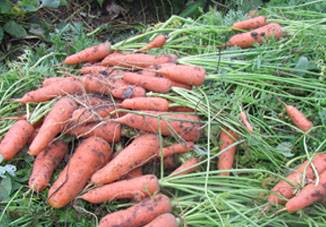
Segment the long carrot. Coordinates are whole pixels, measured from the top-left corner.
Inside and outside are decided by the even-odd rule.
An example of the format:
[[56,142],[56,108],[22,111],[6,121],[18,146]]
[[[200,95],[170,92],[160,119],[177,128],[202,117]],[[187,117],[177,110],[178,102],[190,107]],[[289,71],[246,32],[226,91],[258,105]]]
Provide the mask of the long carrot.
[[171,212],[172,207],[170,201],[168,197],[162,194],[159,194],[153,197],[145,199],[139,203],[132,206],[124,210],[116,211],[118,212],[111,213],[102,218],[100,222],[99,227],[140,227],[149,223],[153,220],[158,216],[162,214]]
[[[272,188],[272,194],[268,197],[268,201],[272,204],[282,204],[286,201],[282,198],[288,199],[294,197],[295,189],[300,185],[307,181],[311,181],[315,179],[315,174],[313,170],[312,166],[307,160],[296,169],[295,171],[287,176],[287,179],[290,183],[284,180],[282,180]],[[312,163],[316,169],[317,173],[320,174],[326,170],[326,154],[320,154],[316,154],[312,160]]]
[[192,172],[196,171],[198,168],[199,167],[195,166],[200,161],[196,158],[191,158],[193,159],[190,159],[185,162],[170,174],[170,176],[178,176],[185,175]]
[[117,180],[132,170],[140,166],[149,161],[155,157],[158,151],[160,146],[158,136],[151,134],[146,134],[137,137],[133,142],[124,149],[111,161],[105,166],[94,174],[91,179],[91,182],[97,185],[101,185],[113,182]]
[[4,159],[5,160],[10,160],[19,152],[20,152],[29,141],[34,131],[33,127],[30,123],[25,120],[19,120],[11,126],[9,130],[6,134],[2,140],[0,144],[0,154]]
[[60,163],[68,151],[68,147],[66,143],[62,140],[58,140],[50,145],[37,156],[34,162],[33,167],[32,173],[29,179],[29,187],[37,192],[41,191],[47,187],[52,176],[53,172]]
[[305,132],[306,132],[312,128],[313,127],[313,123],[308,119],[306,118],[304,114],[295,107],[290,105],[287,105],[285,106],[287,113],[292,121],[297,127]]
[[114,108],[113,104],[104,104],[98,106],[87,108],[83,107],[83,108],[76,109],[72,115],[72,121],[78,124],[78,123],[81,124],[92,123],[101,120],[106,117],[110,115],[111,112],[115,110],[115,106]]
[[63,97],[54,105],[49,113],[45,119],[37,135],[33,141],[29,148],[29,155],[37,155],[48,146],[58,133],[62,132],[62,131],[67,124],[71,117],[73,112],[77,107],[77,105],[73,99],[67,97]]
[[250,123],[245,112],[241,111],[240,114],[240,118],[243,123],[244,124],[246,128],[249,133],[253,133],[253,127]]
[[163,35],[159,35],[157,36],[151,41],[142,48],[138,50],[138,52],[142,52],[146,51],[150,49],[159,48],[163,47],[166,42],[167,37]]
[[266,25],[267,24],[266,17],[262,16],[258,16],[258,17],[251,18],[246,20],[237,22],[232,25],[232,29],[235,29],[246,30],[258,28]]
[[164,147],[162,150],[163,157],[167,157],[176,154],[180,154],[185,153],[189,151],[194,147],[194,143],[192,142],[187,142],[185,143],[176,143],[171,145],[167,147]]
[[[201,126],[199,117],[194,115],[178,114],[173,114],[169,112],[164,112],[144,111],[145,114],[151,114],[145,116],[132,113],[129,113],[121,117],[113,120],[115,121],[128,126],[132,128],[139,129],[147,132],[158,133],[160,130],[163,135],[167,136],[177,134],[184,139],[188,141],[195,141],[199,139],[201,135]],[[157,118],[161,118],[160,120]]]
[[85,62],[94,62],[100,60],[104,58],[111,53],[111,46],[109,42],[105,42],[94,46],[89,47],[79,52],[74,54],[67,57],[64,61],[65,64],[77,64]]
[[264,39],[268,39],[272,37],[279,40],[282,35],[282,29],[280,25],[276,23],[271,23],[269,24],[264,26],[256,29],[249,32],[239,34],[232,36],[226,44],[228,46],[238,46],[242,48],[250,47],[254,44],[256,43],[260,44],[262,43]]
[[167,213],[159,216],[149,223],[143,226],[144,227],[178,227],[178,224],[176,218],[171,213]]
[[[232,146],[226,150],[225,149],[230,146],[236,142],[237,137],[236,133],[230,130],[223,131],[223,129],[220,134],[220,151],[225,150],[220,156],[219,156],[217,165],[219,170],[228,170],[232,169],[233,164],[234,160],[234,156],[236,151],[236,146]],[[223,172],[219,174],[222,176],[229,176],[231,172]]]
[[198,86],[202,85],[205,79],[206,74],[205,70],[201,67],[189,65],[178,65],[171,63],[167,63],[165,64],[155,65],[156,72],[165,77],[176,82],[177,82],[188,85],[193,86],[193,85]]
[[135,97],[137,98],[126,99],[119,104],[120,107],[122,108],[136,110],[144,110],[161,111],[163,112],[168,110],[169,106],[169,102],[166,99],[158,97]]
[[81,196],[80,198],[89,202],[93,204],[97,204],[109,201],[121,199],[134,199],[140,201],[145,198],[152,195],[160,190],[159,181],[155,175],[145,175],[143,176],[137,177],[130,179],[118,181],[110,184],[107,184],[89,191]]
[[102,167],[109,159],[111,155],[111,150],[109,144],[102,139],[97,137],[91,137],[84,140],[77,148],[73,155],[64,169],[60,174],[58,178],[54,183],[50,189],[48,195],[48,202],[51,206],[55,208],[59,208],[63,207],[73,200],[84,187],[93,173],[98,169]]

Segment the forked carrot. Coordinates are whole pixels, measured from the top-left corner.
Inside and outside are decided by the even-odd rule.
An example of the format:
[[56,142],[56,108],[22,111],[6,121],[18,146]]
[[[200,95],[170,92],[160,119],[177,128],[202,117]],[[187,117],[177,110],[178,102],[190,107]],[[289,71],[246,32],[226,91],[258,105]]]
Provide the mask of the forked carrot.
[[266,25],[267,24],[266,17],[262,16],[258,16],[258,17],[251,18],[246,20],[237,22],[232,25],[232,29],[248,30],[258,28]]

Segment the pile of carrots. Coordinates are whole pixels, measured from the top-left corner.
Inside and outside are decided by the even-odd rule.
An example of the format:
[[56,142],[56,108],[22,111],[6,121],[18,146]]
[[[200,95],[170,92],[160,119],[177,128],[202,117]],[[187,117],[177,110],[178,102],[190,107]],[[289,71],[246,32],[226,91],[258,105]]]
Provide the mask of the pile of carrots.
[[[155,56],[143,53],[150,49],[162,47],[166,42],[166,36],[159,35],[144,47],[134,53],[124,53],[112,50],[109,42],[93,46],[66,58],[64,64],[77,64],[84,63],[79,76],[53,77],[44,80],[41,87],[27,93],[16,101],[22,103],[40,103],[56,98],[56,102],[43,121],[33,125],[25,119],[17,121],[9,130],[0,144],[0,153],[6,160],[10,160],[29,144],[28,154],[36,156],[29,182],[29,187],[38,193],[48,187],[53,173],[70,150],[66,138],[76,137],[81,139],[66,165],[50,188],[48,194],[48,203],[55,208],[62,208],[75,199],[81,199],[93,204],[97,204],[119,199],[129,199],[139,202],[129,208],[112,213],[102,218],[99,226],[177,226],[176,218],[171,214],[172,206],[169,198],[160,193],[160,185],[156,175],[142,173],[142,166],[163,157],[165,166],[174,166],[173,156],[191,151],[194,147],[194,143],[200,139],[203,127],[195,110],[180,106],[171,106],[169,101],[163,98],[147,96],[147,92],[168,93],[172,87],[190,88],[204,84],[206,73],[202,67],[177,64],[177,57],[173,55],[165,55]],[[267,25],[265,17],[259,17],[234,24],[233,28],[238,30],[257,29],[252,31],[233,36],[227,44],[229,46],[249,47],[255,43],[261,43],[263,38],[275,37],[279,39],[282,33],[280,25],[273,23]],[[239,137],[234,131],[224,128],[221,132],[220,137],[222,154],[218,158],[217,167],[223,176],[229,175],[233,165],[236,148],[235,144]],[[286,106],[287,112],[294,123],[305,132],[313,126],[296,107]],[[112,145],[120,141],[124,135],[122,125],[138,130],[138,135],[120,152],[113,152]],[[200,160],[196,158],[191,158],[172,172],[171,176],[186,174],[196,170]],[[282,181],[272,190],[288,198],[294,195],[290,185]],[[162,148],[159,135],[164,137],[175,136],[180,142]],[[250,134],[255,130],[249,122],[245,113],[241,111],[240,118]],[[326,169],[326,165],[322,163],[324,159],[316,157],[313,161],[319,173]],[[308,194],[312,190],[317,190],[314,183],[310,183],[300,193]],[[314,173],[309,165],[307,176],[310,181],[314,180]],[[295,174],[289,178],[297,185],[301,179]],[[282,200],[272,194],[269,200],[278,203]],[[326,174],[320,176],[320,182],[326,181]],[[325,188],[318,188],[321,194],[326,194]],[[307,167],[300,167],[298,172],[302,172]],[[294,208],[288,208],[290,213]]]

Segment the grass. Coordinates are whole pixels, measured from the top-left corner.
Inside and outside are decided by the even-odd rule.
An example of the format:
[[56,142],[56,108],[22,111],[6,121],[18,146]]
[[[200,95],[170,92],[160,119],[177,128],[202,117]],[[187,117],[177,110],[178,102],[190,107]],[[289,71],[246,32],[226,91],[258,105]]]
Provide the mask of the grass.
[[[175,208],[173,212],[179,219],[181,224],[192,226],[323,226],[326,219],[325,205],[318,203],[295,214],[278,212],[283,206],[273,207],[267,212],[263,212],[269,191],[276,182],[292,170],[297,165],[310,158],[317,152],[324,152],[326,144],[326,89],[325,80],[326,38],[325,13],[317,10],[322,1],[314,1],[296,6],[296,10],[281,6],[270,6],[260,10],[271,21],[279,22],[284,27],[285,35],[280,41],[271,40],[262,45],[247,49],[232,48],[218,49],[233,33],[228,25],[240,16],[231,14],[224,17],[215,11],[211,11],[195,20],[172,16],[169,20],[142,31],[142,34],[114,44],[115,48],[127,51],[143,46],[144,42],[158,33],[169,33],[169,42],[163,49],[151,51],[155,54],[168,53],[178,54],[180,63],[200,65],[207,69],[208,75],[204,85],[191,91],[174,88],[170,94],[160,94],[150,93],[150,95],[166,97],[172,102],[196,109],[204,122],[205,133],[192,154],[201,158],[200,172],[181,177],[169,177],[164,173],[161,179],[162,191],[171,197]],[[16,104],[13,99],[38,86],[43,78],[66,73],[76,73],[76,69],[64,67],[61,63],[64,56],[97,42],[93,36],[86,36],[81,28],[69,24],[53,33],[51,46],[39,46],[33,49],[26,47],[25,53],[13,61],[8,62],[0,68],[0,133],[4,134],[13,121],[4,120],[5,117],[21,115],[28,111],[30,120],[35,121],[47,113],[51,103],[24,106]],[[11,191],[6,198],[0,201],[0,226],[92,226],[108,212],[127,206],[127,202],[111,202],[96,207],[80,201],[74,201],[64,209],[56,210],[49,207],[46,202],[47,190],[39,194],[33,193],[26,187],[33,160],[24,151],[9,163],[17,166],[16,176],[10,178]],[[222,152],[218,147],[218,135],[222,127],[228,127],[236,131],[242,137],[238,142],[236,161],[231,177],[220,177],[216,168],[216,159]],[[282,102],[295,105],[314,122],[314,128],[306,133],[292,125],[285,113]],[[241,110],[245,110],[256,131],[250,135],[242,125],[238,117]],[[190,158],[188,154],[180,158],[182,161]],[[57,176],[64,162],[55,174]],[[150,165],[147,171],[153,171]]]

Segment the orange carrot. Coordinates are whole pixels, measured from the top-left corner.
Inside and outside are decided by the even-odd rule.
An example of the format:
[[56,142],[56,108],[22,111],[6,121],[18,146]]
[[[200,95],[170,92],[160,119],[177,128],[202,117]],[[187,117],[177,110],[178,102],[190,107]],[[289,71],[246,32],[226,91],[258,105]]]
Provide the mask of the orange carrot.
[[97,204],[102,203],[107,201],[111,201],[121,199],[134,199],[140,201],[145,198],[152,195],[160,190],[159,181],[155,175],[145,175],[138,177],[134,178],[125,180],[117,181],[113,183],[102,186],[89,191],[81,196],[80,198],[89,202],[93,204]]
[[88,108],[83,107],[78,109],[73,112],[72,117],[72,121],[76,123],[77,124],[82,124],[95,122],[101,120],[106,117],[110,115],[111,112],[115,110],[115,107],[112,105],[114,104],[105,104],[101,105]]
[[[237,139],[237,137],[236,133],[230,130],[226,130],[226,133],[222,130],[220,134],[220,151],[224,150],[224,152],[219,156],[218,163],[218,170],[228,170],[232,169],[233,164],[234,160],[234,156],[236,151],[236,146],[229,147],[226,151],[225,149],[235,143]],[[229,176],[231,172],[223,172],[219,174],[222,176]]]
[[109,55],[101,62],[103,66],[114,66],[131,67],[144,68],[157,64],[161,64],[165,63],[176,62],[177,58],[175,55],[166,55],[156,56],[138,53],[134,53],[136,54],[121,54]]
[[64,157],[68,150],[68,146],[62,140],[58,140],[50,145],[37,156],[34,162],[33,167],[32,173],[29,179],[29,188],[30,188],[37,192],[41,191],[47,187],[52,176],[53,172],[60,163]]
[[95,62],[104,58],[110,54],[111,52],[111,46],[109,42],[105,42],[94,46],[89,47],[79,52],[74,54],[67,57],[64,61],[65,64],[77,64],[85,62]]
[[326,173],[324,170],[324,172],[320,174],[318,183],[317,186],[315,182],[314,182],[307,185],[294,197],[289,200],[286,204],[286,209],[289,213],[293,213],[306,207],[317,201],[318,201],[324,198],[326,194]]
[[144,164],[149,161],[156,156],[160,146],[158,136],[151,134],[146,134],[137,137],[133,142],[124,149],[111,161],[104,167],[96,172],[91,178],[91,182],[97,185],[101,185],[113,182],[117,180],[132,170]]
[[312,128],[313,127],[313,123],[310,120],[306,118],[304,114],[295,107],[290,105],[285,105],[287,113],[292,121],[297,127],[305,132],[306,132]]
[[276,23],[271,23],[269,24],[264,26],[256,29],[249,32],[239,34],[232,36],[226,44],[228,46],[238,46],[242,48],[250,47],[254,44],[256,43],[260,44],[262,43],[264,38],[267,39],[274,37],[275,39],[279,39],[282,35],[282,29],[280,25]]
[[167,111],[169,107],[169,103],[166,99],[157,97],[135,97],[137,98],[126,99],[119,104],[120,107],[122,108],[136,110],[144,110],[163,111]]
[[241,120],[245,126],[248,132],[251,133],[253,132],[253,128],[249,121],[248,120],[248,119],[245,112],[241,111],[240,114],[240,118]]
[[156,72],[165,77],[176,82],[177,82],[192,86],[193,85],[198,86],[202,85],[205,79],[206,74],[205,70],[201,67],[189,65],[178,65],[171,63],[165,63],[167,64],[156,65],[155,68],[156,68]]
[[159,76],[156,72],[145,70],[140,70],[142,71],[138,71],[137,73],[142,75],[145,76],[155,77],[159,77]]
[[86,75],[81,78],[80,79],[86,92],[96,93],[101,94],[111,94],[111,92],[113,88],[113,83],[108,80],[105,79],[105,78],[88,74],[89,75]]
[[[294,172],[287,176],[288,180],[291,184],[284,180],[282,180],[272,188],[272,194],[268,197],[268,201],[273,204],[282,204],[286,201],[281,197],[288,199],[293,197],[297,187],[307,181],[311,181],[315,179],[315,174],[313,170],[312,165],[306,160],[303,164],[296,168]],[[316,169],[317,173],[320,174],[326,170],[326,154],[316,154],[312,160],[312,163]]]
[[44,79],[42,83],[42,87],[44,87],[55,84],[58,82],[65,81],[67,81],[67,79],[73,80],[74,77],[52,77]]
[[[129,113],[121,117],[113,120],[115,121],[133,128],[142,130],[147,132],[158,133],[160,130],[163,135],[167,136],[177,134],[182,138],[188,141],[196,141],[200,138],[201,134],[201,126],[199,117],[194,115],[178,114],[173,114],[169,112],[164,112],[144,111],[146,115],[145,116],[132,113]],[[161,118],[160,120],[157,118]]]
[[146,92],[144,88],[138,86],[126,85],[125,86],[117,87],[112,90],[112,96],[116,98],[123,99],[125,99],[137,97],[144,97],[146,94]]
[[142,167],[139,167],[131,171],[121,178],[124,179],[131,179],[137,177],[139,177],[143,175]]
[[152,91],[160,93],[165,93],[169,92],[170,89],[172,84],[170,80],[165,78],[159,77],[155,77],[144,75],[143,75],[136,73],[129,72],[125,72],[123,75],[123,80],[124,80],[129,83],[135,85],[140,86],[150,91]]
[[68,130],[67,134],[76,136],[77,137],[85,137],[85,138],[94,136],[99,137],[111,143],[120,141],[121,135],[121,129],[120,125],[114,122],[108,121],[104,122],[101,122],[101,124],[92,123],[85,125],[78,126]]
[[63,97],[54,105],[49,113],[45,119],[37,135],[33,141],[29,148],[29,155],[37,155],[48,146],[58,133],[62,132],[62,131],[67,124],[71,117],[73,112],[77,107],[75,101],[67,97]]
[[73,155],[64,169],[60,174],[58,178],[54,183],[50,189],[48,195],[48,202],[51,206],[55,208],[59,208],[63,207],[73,200],[84,187],[93,173],[98,169],[102,167],[109,159],[111,155],[111,150],[109,144],[102,139],[97,137],[91,137],[84,140],[77,148]]
[[99,74],[97,73],[104,74],[102,73],[107,74],[108,74],[112,72],[112,71],[113,70],[108,67],[103,66],[99,65],[93,65],[89,66],[84,66],[79,70],[81,74]]
[[174,107],[169,107],[169,112],[187,112],[192,113],[190,112],[195,112],[195,110],[191,108],[183,106],[172,106]]
[[192,90],[192,86],[187,84],[181,83],[171,80],[172,86],[172,87],[176,87],[183,88],[188,90]]
[[124,227],[140,227],[149,223],[153,220],[158,216],[162,214],[167,213],[171,211],[172,207],[170,200],[168,197],[162,194],[158,194],[158,195],[145,199],[139,203],[136,204],[124,210],[116,211],[118,212],[111,213],[102,218],[100,222],[99,227],[117,227],[115,226]]
[[163,157],[167,157],[176,154],[180,154],[185,153],[189,151],[194,147],[194,143],[192,142],[187,142],[185,143],[176,143],[162,149],[162,151]]
[[163,159],[163,161],[164,169],[171,170],[176,169],[177,165],[176,167],[176,161],[174,156],[172,155],[173,156],[169,156]]
[[185,175],[192,172],[196,171],[198,168],[198,167],[194,165],[197,165],[199,161],[199,160],[195,158],[191,158],[193,159],[190,159],[185,162],[170,174],[170,176],[178,176]]
[[9,130],[6,134],[2,140],[0,144],[0,154],[4,159],[5,160],[10,160],[19,152],[20,152],[29,141],[33,133],[34,129],[33,127],[30,123],[25,120],[19,120],[11,126]]
[[142,48],[137,51],[141,52],[146,51],[150,49],[159,48],[163,47],[166,42],[167,37],[163,35],[159,35],[155,37],[155,38]]
[[160,215],[154,219],[154,220],[147,224],[142,227],[178,227],[178,224],[176,218],[170,213],[166,213],[161,215]]
[[237,22],[233,24],[232,29],[235,29],[246,30],[258,28],[266,25],[267,24],[266,17],[262,16],[258,16],[258,17],[251,18],[246,20]]

